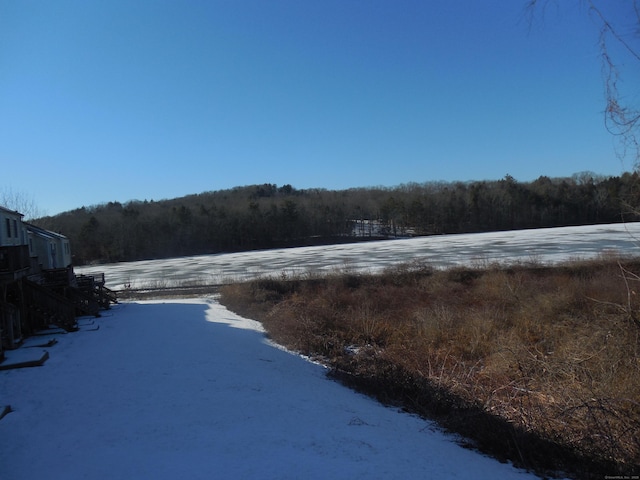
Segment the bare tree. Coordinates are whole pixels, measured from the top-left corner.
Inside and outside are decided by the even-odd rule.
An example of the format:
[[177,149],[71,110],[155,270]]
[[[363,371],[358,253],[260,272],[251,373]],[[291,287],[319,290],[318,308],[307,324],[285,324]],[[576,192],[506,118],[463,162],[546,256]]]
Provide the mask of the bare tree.
[[42,217],[43,215],[32,196],[20,191],[16,191],[9,187],[0,188],[0,205],[8,209],[16,211],[24,215],[26,220]]
[[[598,30],[606,106],[604,110],[606,129],[619,139],[617,155],[622,159],[631,158],[636,168],[640,168],[640,79],[629,77],[638,72],[640,65],[640,0],[578,0],[587,14],[593,19]],[[527,0],[526,11],[531,24],[538,13],[544,15],[550,5],[560,6],[558,0]]]

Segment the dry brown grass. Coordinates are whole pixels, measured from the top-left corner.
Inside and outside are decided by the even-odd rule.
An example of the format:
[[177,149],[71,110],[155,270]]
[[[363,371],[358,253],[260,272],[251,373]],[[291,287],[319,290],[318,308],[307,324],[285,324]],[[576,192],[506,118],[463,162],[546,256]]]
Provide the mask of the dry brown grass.
[[539,471],[563,469],[579,477],[637,473],[640,460],[640,329],[635,320],[640,308],[633,272],[640,272],[640,262],[610,258],[551,267],[531,265],[454,269],[438,272],[423,264],[402,265],[378,275],[337,274],[323,278],[262,280],[222,288],[222,300],[229,308],[262,321],[270,336],[289,347],[322,360],[332,367],[336,377],[396,404],[438,419],[444,426],[472,438],[477,447]]

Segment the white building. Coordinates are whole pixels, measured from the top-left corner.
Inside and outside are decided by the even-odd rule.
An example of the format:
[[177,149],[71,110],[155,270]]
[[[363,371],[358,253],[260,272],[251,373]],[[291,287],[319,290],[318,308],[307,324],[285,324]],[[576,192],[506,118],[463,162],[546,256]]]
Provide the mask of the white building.
[[69,267],[72,262],[71,257],[70,242],[66,236],[23,222],[23,215],[18,212],[0,206],[0,271],[10,275],[11,279],[17,278],[15,274],[31,266],[31,274],[41,270],[62,269]]
[[14,246],[27,245],[28,238],[26,228],[22,221],[23,215],[18,212],[13,211],[0,206],[0,246],[5,247]]
[[70,244],[68,238],[64,235],[43,229],[30,224],[26,224],[26,230],[28,231],[31,257],[37,257],[37,263],[44,270],[66,268],[71,265],[71,257]]

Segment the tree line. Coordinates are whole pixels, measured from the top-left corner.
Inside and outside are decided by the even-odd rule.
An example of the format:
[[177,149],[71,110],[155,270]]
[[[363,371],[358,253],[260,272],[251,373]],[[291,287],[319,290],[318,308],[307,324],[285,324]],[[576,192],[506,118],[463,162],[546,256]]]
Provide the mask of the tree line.
[[375,221],[381,228],[368,234],[373,238],[412,235],[449,234],[606,223],[636,220],[637,216],[627,205],[638,205],[638,173],[630,173],[606,177],[585,172],[566,178],[541,177],[531,182],[519,182],[509,175],[496,181],[410,183],[392,187],[373,187],[342,190],[297,189],[290,185],[254,185],[197,194],[169,200],[116,202],[80,208],[53,216],[39,218],[32,223],[64,234],[70,239],[75,264],[122,261],[289,246],[355,241],[355,225],[364,221]]

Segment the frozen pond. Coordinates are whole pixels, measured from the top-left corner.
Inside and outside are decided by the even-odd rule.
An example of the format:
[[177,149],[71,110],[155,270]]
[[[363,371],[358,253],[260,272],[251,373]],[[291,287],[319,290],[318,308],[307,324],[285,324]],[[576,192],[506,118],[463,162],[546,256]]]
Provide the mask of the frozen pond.
[[640,251],[640,222],[629,223],[469,234],[447,235],[347,244],[194,256],[166,259],[117,263],[75,268],[77,273],[105,272],[108,287],[118,290],[128,285],[132,288],[160,286],[172,286],[179,282],[223,283],[244,280],[258,276],[315,273],[329,273],[334,270],[347,268],[353,271],[375,271],[395,264],[416,260],[424,261],[436,267],[448,267],[457,265],[490,262],[533,261],[541,263],[553,263],[573,258],[590,258],[610,251],[630,256]]

